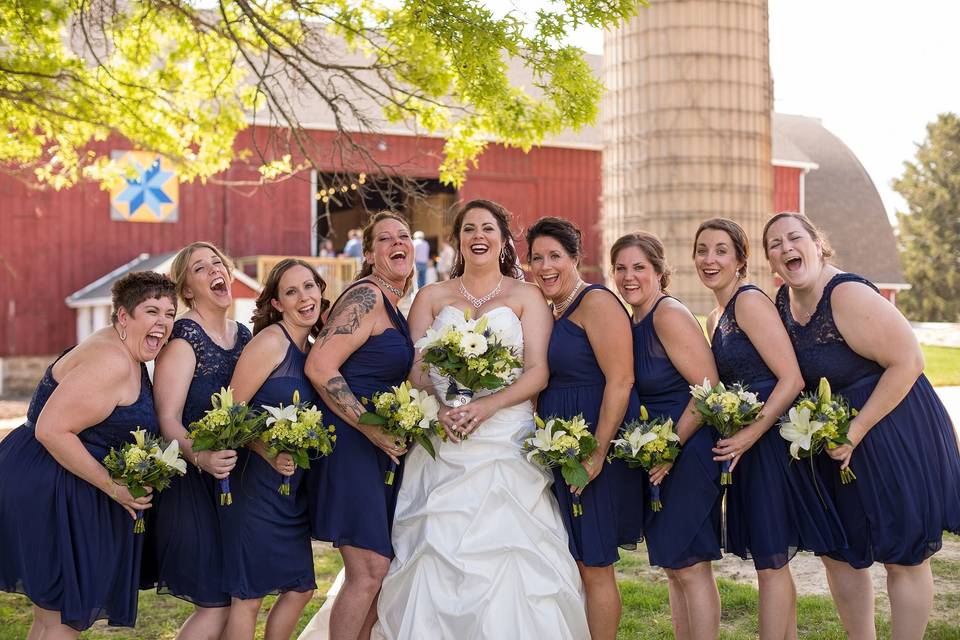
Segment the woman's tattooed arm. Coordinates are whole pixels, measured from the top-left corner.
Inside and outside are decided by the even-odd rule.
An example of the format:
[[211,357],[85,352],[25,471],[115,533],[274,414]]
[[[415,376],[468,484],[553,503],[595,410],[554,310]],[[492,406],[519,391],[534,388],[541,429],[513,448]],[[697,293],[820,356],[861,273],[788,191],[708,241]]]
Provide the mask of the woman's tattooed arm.
[[336,376],[327,381],[324,386],[324,390],[329,397],[338,407],[341,411],[342,415],[351,417],[356,421],[365,411],[349,387],[345,379],[341,376]]
[[314,347],[323,345],[330,337],[338,335],[351,335],[359,329],[362,319],[376,307],[377,296],[373,285],[359,285],[349,290],[335,306],[331,314],[317,338],[318,344]]

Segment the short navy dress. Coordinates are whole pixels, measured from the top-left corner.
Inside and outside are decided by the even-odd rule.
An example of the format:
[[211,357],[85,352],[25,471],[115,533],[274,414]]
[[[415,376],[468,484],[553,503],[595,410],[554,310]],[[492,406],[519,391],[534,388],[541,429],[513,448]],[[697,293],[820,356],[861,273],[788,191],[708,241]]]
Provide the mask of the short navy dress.
[[[134,521],[123,507],[105,493],[62,467],[35,437],[35,424],[44,406],[58,385],[49,365],[31,400],[26,421],[0,443],[0,590],[25,594],[37,607],[61,613],[61,623],[81,631],[104,618],[112,626],[134,627],[137,615],[138,591],[144,534],[133,534]],[[87,451],[100,462],[112,449],[134,440],[130,432],[139,427],[153,434],[160,433],[146,367],[141,365],[140,397],[131,405],[117,407],[105,420],[77,434]]]
[[[325,421],[335,425],[337,436],[336,445],[332,454],[312,464],[305,478],[312,535],[316,539],[333,543],[335,547],[351,546],[373,551],[385,557],[392,558],[391,529],[402,472],[402,458],[392,486],[385,483],[385,475],[391,464],[390,458],[358,430],[343,421],[336,413],[320,402]],[[413,364],[414,350],[406,321],[381,291],[384,306],[394,326],[377,335],[373,335],[340,366],[340,371],[347,384],[358,400],[402,383],[407,377]],[[350,286],[371,285],[366,281],[359,281]]]
[[[712,426],[704,424],[686,442],[670,472],[661,483],[662,510],[654,513],[645,500],[645,532],[650,564],[670,569],[681,569],[701,562],[721,559],[720,525],[722,496],[720,485],[720,465],[713,460],[712,449],[719,435]],[[656,333],[653,321],[657,309],[667,296],[659,299],[649,313],[633,326],[633,340],[636,387],[641,405],[645,406],[651,418],[661,416],[672,418],[676,426],[690,399],[689,384],[674,367]]]
[[[646,476],[641,469],[630,469],[622,459],[606,462],[602,472],[586,486],[581,495],[582,515],[574,518],[572,495],[559,470],[555,469],[553,488],[568,535],[570,551],[574,558],[587,566],[609,566],[619,559],[618,546],[633,550],[643,538],[643,510]],[[568,419],[581,413],[591,432],[596,432],[606,382],[585,330],[570,320],[569,315],[577,308],[588,291],[601,290],[612,296],[611,292],[601,285],[591,285],[583,290],[565,312],[554,324],[548,348],[549,384],[538,397],[537,414],[545,420],[552,417]],[[635,393],[631,392],[624,422],[639,417],[639,404]]]
[[[235,598],[252,599],[288,591],[306,592],[316,588],[311,545],[306,493],[301,486],[305,470],[298,468],[290,479],[290,495],[280,495],[278,491],[284,477],[257,453],[247,447],[238,452],[238,462],[232,474],[233,505],[216,510],[220,517],[224,562],[223,575],[225,591]],[[264,406],[291,406],[294,393],[298,391],[301,403],[316,404],[318,395],[304,373],[306,355],[292,340],[282,325],[278,325],[289,340],[285,358],[272,372],[248,404],[253,410],[262,411]]]
[[[960,457],[956,434],[949,415],[925,375],[921,374],[901,403],[877,422],[855,449],[849,463],[857,478],[848,484],[841,484],[839,463],[823,453],[814,458],[827,493],[835,503],[846,534],[848,548],[827,554],[856,568],[866,568],[874,562],[916,566],[941,549],[944,529],[960,535]],[[808,391],[816,390],[822,376],[829,380],[833,394],[843,396],[853,408],[861,409],[874,390],[885,368],[853,351],[836,328],[830,298],[835,287],[849,281],[877,289],[862,276],[839,272],[828,283],[809,322],[803,326],[792,317],[786,284],[777,294],[777,307],[793,343]]]
[[[195,466],[189,464],[187,473],[157,497],[154,517],[147,530],[153,564],[144,575],[144,589],[156,583],[158,592],[172,595],[202,607],[221,607],[230,605],[230,596],[223,587],[222,556],[223,551],[218,514],[218,484],[212,475],[197,470]],[[231,350],[223,349],[212,340],[198,323],[183,317],[175,322],[171,339],[185,339],[195,352],[196,365],[182,413],[182,423],[189,432],[190,423],[199,419],[211,408],[211,395],[229,385],[239,355],[251,337],[250,330],[238,322],[236,342]]]
[[[812,481],[810,465],[790,461],[788,443],[779,434],[777,422],[743,455],[734,470],[734,482],[726,490],[726,529],[725,550],[745,559],[752,558],[757,570],[782,568],[800,550],[824,553],[846,547],[837,511],[826,497],[822,502]],[[727,303],[714,332],[711,345],[721,381],[726,384],[742,382],[765,403],[778,381],[747,336],[738,325],[735,311],[737,297],[746,290],[762,291],[754,285],[744,285],[738,289]]]

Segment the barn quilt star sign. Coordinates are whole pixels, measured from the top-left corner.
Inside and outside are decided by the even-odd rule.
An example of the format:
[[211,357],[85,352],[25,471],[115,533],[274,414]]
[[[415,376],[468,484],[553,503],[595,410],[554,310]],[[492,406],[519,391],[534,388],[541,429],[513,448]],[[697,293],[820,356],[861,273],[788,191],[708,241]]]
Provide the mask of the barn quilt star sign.
[[110,207],[111,219],[138,222],[177,222],[179,200],[178,181],[175,172],[166,158],[154,153],[135,151],[122,152],[113,151],[112,158],[127,170],[122,183],[111,190]]

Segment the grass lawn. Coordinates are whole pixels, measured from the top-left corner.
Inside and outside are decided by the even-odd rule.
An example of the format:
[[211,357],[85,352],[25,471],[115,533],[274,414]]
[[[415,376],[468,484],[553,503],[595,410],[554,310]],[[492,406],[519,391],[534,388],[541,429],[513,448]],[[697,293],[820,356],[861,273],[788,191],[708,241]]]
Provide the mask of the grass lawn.
[[[617,565],[624,612],[618,637],[623,640],[668,640],[672,637],[666,580],[660,571],[647,565],[645,549],[633,553],[623,552],[621,562]],[[143,592],[140,598],[140,612],[136,630],[114,629],[100,623],[80,637],[91,640],[173,640],[178,627],[191,611],[191,606],[174,598]],[[946,549],[932,562],[937,588],[933,614],[925,639],[930,640],[957,640],[960,636],[960,556],[955,549]],[[721,638],[725,640],[749,640],[757,637],[757,591],[752,585],[721,578],[719,582],[722,604],[722,623]],[[798,599],[799,638],[814,640],[841,640],[845,635],[830,598],[818,595],[804,595]],[[30,605],[23,596],[0,593],[0,640],[21,640],[29,630]],[[317,545],[315,549],[315,563],[319,592],[302,616],[298,633],[322,604],[322,596],[334,579],[341,566],[339,554],[328,547]],[[886,613],[878,613],[877,624],[880,638],[890,637]],[[262,633],[265,612],[275,598],[269,596],[261,616],[260,632]],[[885,596],[878,595],[878,611],[885,612],[888,608],[884,601]],[[947,535],[946,540],[957,543],[960,539]]]
[[945,347],[941,346],[921,345],[925,361],[925,374],[934,386],[960,386],[960,348]]

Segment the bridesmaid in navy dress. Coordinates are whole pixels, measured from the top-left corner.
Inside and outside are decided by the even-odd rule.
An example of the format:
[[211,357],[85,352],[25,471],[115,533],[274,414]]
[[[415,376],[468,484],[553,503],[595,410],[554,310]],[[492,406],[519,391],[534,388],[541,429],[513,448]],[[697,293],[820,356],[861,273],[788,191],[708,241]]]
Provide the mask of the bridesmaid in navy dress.
[[75,638],[97,620],[106,619],[110,625],[133,627],[136,621],[141,554],[144,536],[133,533],[135,512],[150,508],[152,495],[134,499],[124,486],[114,483],[101,462],[111,449],[133,441],[131,432],[139,427],[155,434],[159,432],[150,383],[144,363],[154,359],[169,336],[176,311],[174,285],[167,277],[150,271],[127,274],[113,285],[113,322],[59,357],[46,371],[32,398],[26,422],[0,444],[0,590],[25,594],[33,603],[34,618],[29,638]]
[[[315,584],[306,491],[300,490],[304,470],[295,467],[292,456],[284,452],[272,457],[259,439],[238,453],[234,501],[230,508],[219,509],[224,557],[224,587],[233,600],[224,636],[232,639],[253,638],[262,598],[268,594],[281,594],[269,611],[264,640],[287,640],[292,635],[303,609],[312,597]],[[297,392],[302,403],[317,404],[316,392],[304,372],[310,336],[315,336],[322,328],[321,315],[329,303],[321,297],[326,284],[306,261],[288,258],[277,263],[271,271],[257,300],[254,316],[254,336],[241,355],[231,381],[235,401],[248,403],[253,409],[262,411],[264,406],[290,406]],[[290,496],[281,496],[277,490],[285,476],[289,478]]]
[[368,637],[376,618],[376,597],[393,555],[390,532],[402,468],[398,468],[393,485],[385,484],[385,475],[392,461],[399,465],[400,458],[406,451],[404,443],[385,434],[379,427],[358,424],[358,418],[365,410],[359,399],[404,382],[411,368],[414,352],[406,321],[395,307],[409,286],[414,264],[410,229],[403,218],[389,211],[374,215],[363,231],[364,267],[355,281],[334,304],[329,317],[312,348],[307,361],[306,374],[320,393],[325,419],[336,425],[337,441],[333,454],[312,465],[306,476],[312,535],[317,539],[331,542],[340,550],[345,566],[345,580],[331,611],[330,624],[333,638]]
[[593,640],[615,639],[621,613],[621,602],[613,565],[619,559],[618,546],[634,549],[643,536],[643,512],[645,477],[641,470],[628,468],[621,460],[606,462],[608,447],[625,421],[639,416],[639,406],[633,386],[633,355],[622,347],[631,341],[629,316],[616,296],[602,285],[586,285],[579,275],[578,264],[582,255],[581,232],[568,220],[544,216],[525,232],[531,270],[544,295],[552,302],[555,319],[548,350],[550,381],[538,397],[537,410],[542,418],[557,417],[568,419],[581,413],[600,445],[584,464],[591,480],[581,493],[583,516],[572,517],[572,492],[556,469],[553,487],[568,534],[570,550],[579,567],[586,593],[588,622]]
[[697,319],[677,300],[665,294],[670,275],[661,241],[651,233],[637,232],[620,237],[610,249],[617,290],[633,310],[633,342],[635,377],[639,400],[652,416],[666,416],[673,420],[683,447],[674,465],[662,465],[651,470],[650,483],[661,485],[662,511],[653,513],[644,500],[646,512],[645,532],[650,563],[663,568],[667,574],[673,624],[676,637],[682,640],[715,637],[719,634],[720,602],[711,562],[721,557],[720,540],[721,491],[719,483],[719,465],[713,461],[712,449],[718,435],[713,427],[699,425],[689,390],[689,384],[701,384],[706,377],[714,384],[718,378],[712,354]]
[[[808,389],[815,389],[821,376],[829,379],[833,392],[846,398],[859,413],[851,422],[848,438],[853,441],[816,458],[827,493],[837,506],[849,547],[823,557],[840,617],[850,638],[874,638],[873,585],[865,568],[878,561],[886,566],[894,638],[922,638],[932,605],[933,585],[929,557],[941,549],[943,530],[960,533],[960,458],[955,430],[946,411],[923,372],[923,356],[909,323],[865,278],[840,271],[827,260],[833,252],[817,229],[800,213],[780,213],[768,220],[763,233],[764,250],[774,271],[785,281],[775,301],[791,339]],[[844,486],[839,479],[840,468],[850,466],[858,479]]]
[[803,387],[803,381],[790,340],[782,326],[774,303],[757,287],[745,281],[750,247],[745,231],[734,221],[717,217],[701,224],[695,236],[693,257],[701,282],[715,293],[718,305],[708,317],[708,332],[721,383],[743,382],[765,403],[760,419],[727,439],[719,440],[714,450],[716,461],[731,460],[731,470],[736,469],[734,484],[727,488],[725,549],[745,559],[752,558],[759,581],[759,635],[762,640],[796,637],[796,591],[788,563],[798,549],[824,553],[844,546],[843,535],[835,509],[825,510],[810,478],[809,466],[789,463],[788,443],[781,437],[775,423],[788,410]]
[[157,502],[157,523],[147,530],[154,544],[158,592],[171,594],[194,604],[196,609],[180,629],[178,638],[212,640],[220,637],[229,612],[230,597],[223,587],[221,554],[222,548],[216,498],[216,480],[227,477],[236,462],[236,451],[193,453],[187,433],[190,423],[200,418],[211,406],[211,395],[229,384],[237,359],[250,338],[250,330],[226,317],[232,302],[230,261],[218,248],[206,242],[196,242],[182,249],[174,258],[170,271],[179,295],[190,310],[175,322],[172,338],[156,362],[154,394],[161,429],[165,438],[178,440],[184,456],[191,464],[186,475],[164,492]]

